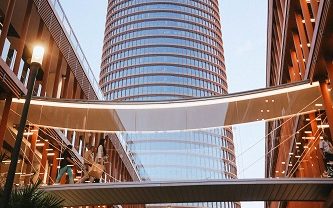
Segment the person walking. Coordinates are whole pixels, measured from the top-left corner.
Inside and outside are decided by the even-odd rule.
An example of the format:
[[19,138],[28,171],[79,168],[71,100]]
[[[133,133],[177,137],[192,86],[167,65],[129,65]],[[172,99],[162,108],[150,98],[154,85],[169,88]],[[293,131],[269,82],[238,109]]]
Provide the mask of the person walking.
[[61,159],[60,165],[60,169],[57,177],[56,180],[55,184],[59,184],[60,181],[63,175],[67,172],[69,179],[69,184],[73,184],[74,183],[72,167],[74,163],[73,159],[72,161],[72,155],[71,157],[70,151],[72,151],[72,145],[67,145],[67,147],[63,152],[61,155],[63,159]]
[[84,176],[77,182],[80,183],[84,183],[88,178],[90,182],[92,182],[94,181],[94,177],[91,175],[89,175],[90,170],[91,171],[93,163],[94,163],[94,150],[95,148],[89,144],[85,147],[87,147],[87,150],[84,155],[84,166],[85,164]]

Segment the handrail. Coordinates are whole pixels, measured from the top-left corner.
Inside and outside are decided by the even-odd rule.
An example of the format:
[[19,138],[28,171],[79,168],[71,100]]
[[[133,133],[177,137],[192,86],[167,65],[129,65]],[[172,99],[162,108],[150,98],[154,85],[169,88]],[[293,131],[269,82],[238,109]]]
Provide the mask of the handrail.
[[83,69],[86,76],[90,82],[91,85],[99,100],[104,100],[104,97],[99,87],[98,81],[97,80],[90,66],[79,42],[76,36],[72,27],[69,22],[67,17],[59,0],[49,0],[51,6],[55,12],[57,18],[59,22],[64,30],[66,35],[67,35],[68,39],[71,44],[76,55]]

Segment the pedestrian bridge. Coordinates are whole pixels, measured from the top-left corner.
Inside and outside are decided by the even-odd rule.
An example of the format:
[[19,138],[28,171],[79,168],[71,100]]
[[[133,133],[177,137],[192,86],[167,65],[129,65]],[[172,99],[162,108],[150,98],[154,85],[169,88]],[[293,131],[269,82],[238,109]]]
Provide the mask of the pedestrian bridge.
[[[295,84],[290,84],[221,96],[176,101],[154,102],[139,102],[121,103],[105,101],[67,100],[62,99],[34,98],[31,103],[28,119],[33,125],[44,127],[66,129],[79,131],[100,132],[148,132],[171,131],[197,130],[218,127],[226,127],[231,125],[264,120],[266,121],[299,115],[323,109],[322,100],[319,83],[300,82]],[[12,121],[18,123],[22,109],[24,99],[14,99],[12,106],[12,111],[10,115]]]
[[304,179],[288,178],[286,179],[242,179],[185,181],[163,182],[128,182],[110,183],[58,185],[43,187],[42,189],[64,199],[64,206],[76,206],[105,204],[109,205],[124,204],[143,204],[166,203],[198,202],[245,201],[326,201],[326,207],[331,207],[333,198],[333,179]]

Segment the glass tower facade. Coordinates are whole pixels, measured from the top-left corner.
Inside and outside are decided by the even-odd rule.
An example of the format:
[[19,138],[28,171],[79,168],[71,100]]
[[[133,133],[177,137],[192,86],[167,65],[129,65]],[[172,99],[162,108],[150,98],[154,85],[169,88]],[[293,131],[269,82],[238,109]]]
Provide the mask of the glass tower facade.
[[[100,79],[100,86],[106,99],[114,101],[157,101],[222,95],[227,93],[227,87],[219,11],[218,0],[109,0],[108,4]],[[121,135],[126,141],[130,150],[140,161],[146,180],[225,179],[237,178],[232,132],[229,128],[190,132],[129,134],[125,133]],[[182,204],[186,206],[223,207],[239,207],[234,203],[222,203],[200,203]]]

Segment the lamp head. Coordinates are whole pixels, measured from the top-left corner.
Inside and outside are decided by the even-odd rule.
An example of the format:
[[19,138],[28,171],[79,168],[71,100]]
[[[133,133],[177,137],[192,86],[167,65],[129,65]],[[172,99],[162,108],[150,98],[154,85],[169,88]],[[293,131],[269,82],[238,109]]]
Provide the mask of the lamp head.
[[31,62],[33,63],[37,63],[41,65],[42,65],[43,58],[44,54],[44,48],[41,46],[37,46],[39,45],[35,46],[33,50]]

